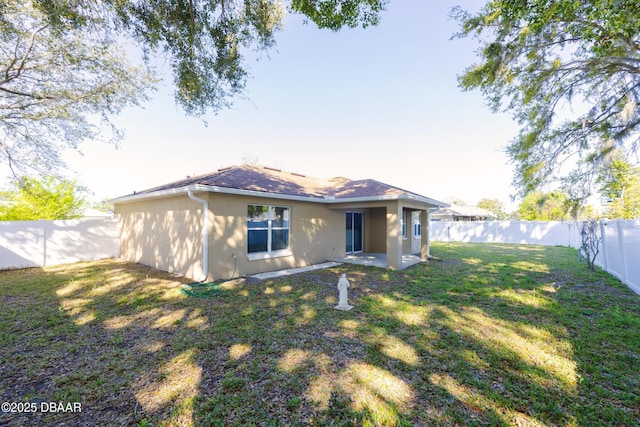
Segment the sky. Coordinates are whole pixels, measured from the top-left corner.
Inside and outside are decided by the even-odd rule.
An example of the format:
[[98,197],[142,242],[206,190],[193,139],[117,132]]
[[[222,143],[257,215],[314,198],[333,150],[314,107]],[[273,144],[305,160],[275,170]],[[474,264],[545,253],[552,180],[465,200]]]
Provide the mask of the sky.
[[[519,130],[508,114],[492,114],[479,92],[464,92],[458,87],[457,76],[476,60],[476,41],[451,39],[458,26],[447,14],[456,3],[469,10],[476,10],[481,4],[477,1],[413,2],[390,0],[378,26],[365,29],[320,30],[312,23],[304,24],[301,16],[287,15],[283,31],[276,35],[276,49],[247,61],[252,77],[247,83],[245,97],[235,99],[232,108],[198,118],[186,116],[174,100],[170,76],[161,83],[159,91],[141,108],[128,108],[112,120],[126,133],[118,149],[104,143],[86,142],[80,145],[81,154],[71,151],[63,156],[68,165],[68,175],[90,190],[92,200],[116,197],[194,175],[212,172],[222,167],[241,164],[248,161],[320,178],[341,176],[353,179],[371,178],[438,200],[460,199],[472,205],[484,198],[498,199],[512,209],[512,168],[503,149]],[[168,75],[170,71],[166,66],[162,71]]]

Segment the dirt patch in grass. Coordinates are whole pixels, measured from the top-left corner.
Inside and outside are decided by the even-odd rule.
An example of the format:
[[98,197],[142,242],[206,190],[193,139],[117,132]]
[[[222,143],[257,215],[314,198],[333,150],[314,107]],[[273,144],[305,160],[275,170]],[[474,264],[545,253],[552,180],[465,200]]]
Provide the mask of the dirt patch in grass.
[[[514,245],[434,244],[433,252],[439,259],[400,272],[357,266],[344,266],[260,282],[241,280],[223,283],[212,298],[186,297],[179,288],[189,280],[134,264],[111,260],[38,269],[0,272],[1,393],[3,401],[32,403],[51,402],[81,402],[82,412],[2,413],[0,425],[216,425],[634,425],[639,418],[640,298],[606,273],[589,273],[570,249]],[[336,311],[338,277],[345,272],[351,284],[349,300],[356,307],[350,312]]]

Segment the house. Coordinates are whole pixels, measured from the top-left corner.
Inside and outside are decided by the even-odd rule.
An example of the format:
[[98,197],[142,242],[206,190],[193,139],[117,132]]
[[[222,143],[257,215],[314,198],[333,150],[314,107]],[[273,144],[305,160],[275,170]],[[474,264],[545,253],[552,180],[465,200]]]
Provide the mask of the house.
[[121,228],[121,258],[200,280],[211,280],[311,265],[331,260],[341,260],[351,254],[379,253],[386,257],[386,267],[401,270],[403,254],[419,254],[422,260],[429,257],[428,214],[446,204],[372,179],[354,180],[343,178],[319,179],[262,166],[242,165],[220,169],[215,172],[170,183],[113,200]]
[[436,211],[431,216],[432,221],[479,221],[492,220],[496,219],[495,215],[489,211],[478,207],[453,205],[448,207],[442,208]]

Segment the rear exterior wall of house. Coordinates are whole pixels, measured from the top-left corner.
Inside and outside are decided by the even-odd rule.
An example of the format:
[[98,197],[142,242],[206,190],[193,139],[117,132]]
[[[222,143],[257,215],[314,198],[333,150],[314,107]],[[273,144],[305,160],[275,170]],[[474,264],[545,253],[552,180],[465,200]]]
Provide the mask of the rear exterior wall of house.
[[178,196],[146,200],[137,202],[116,204],[115,214],[120,220],[120,257],[129,261],[136,262],[162,270],[171,272],[184,276],[194,278],[202,273],[203,242],[202,237],[203,211],[202,204],[196,203],[184,194]]
[[[363,252],[385,253],[394,260],[411,250],[410,242],[400,240],[398,214],[403,212],[397,201],[360,202],[328,205],[322,203],[213,192],[201,192],[194,195],[208,202],[208,280],[218,280],[276,270],[302,267],[344,257],[346,249],[345,212],[362,212],[364,216]],[[199,280],[203,277],[203,205],[189,198],[185,192],[171,196],[154,198],[134,202],[116,203],[116,214],[121,220],[120,248],[122,258]],[[278,250],[250,250],[249,227],[250,211],[286,212],[287,247],[283,250],[282,241]],[[263,240],[258,243],[267,246],[266,239],[272,244],[274,233],[263,228],[262,233],[252,233],[253,238],[259,234]],[[254,219],[252,226],[268,222]]]
[[[344,255],[344,212],[329,209],[323,204],[270,198],[212,193],[196,193],[195,196],[208,202],[209,235],[208,280],[215,280],[254,274],[267,271],[307,266]],[[174,196],[117,204],[116,213],[121,223],[121,258],[196,279],[202,276],[203,239],[202,229],[203,223],[202,204],[189,199],[185,193]],[[288,208],[290,217],[289,226],[289,250],[274,254],[249,254],[248,249],[248,206],[274,206]]]
[[[249,196],[245,196],[211,193],[209,201],[209,207],[213,219],[210,237],[209,268],[210,274],[215,278],[230,278],[234,273],[235,266],[235,275],[250,275],[262,272],[301,267],[319,263],[344,255],[344,214],[338,211],[329,210],[324,204]],[[260,206],[283,207],[289,209],[289,250],[280,252],[272,256],[268,254],[249,254],[248,249],[248,206]]]

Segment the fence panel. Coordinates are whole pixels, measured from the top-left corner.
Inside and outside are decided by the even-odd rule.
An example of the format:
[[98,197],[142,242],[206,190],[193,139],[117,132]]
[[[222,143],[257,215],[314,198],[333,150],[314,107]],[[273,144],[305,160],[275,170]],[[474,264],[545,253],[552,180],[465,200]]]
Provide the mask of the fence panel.
[[640,294],[640,220],[603,220],[600,224],[601,235],[604,235],[603,242],[601,245],[601,250],[596,259],[596,264],[613,275],[617,277],[637,293]]
[[[475,222],[435,221],[430,223],[430,238],[434,241],[530,244],[537,244],[549,246],[559,245],[577,248],[581,247],[580,222],[568,221],[553,221],[547,222],[525,221],[479,221]],[[599,229],[603,237],[600,252],[595,260],[596,264],[620,279],[635,292],[640,294],[640,220],[621,221],[602,220]]]
[[119,226],[117,221],[113,219],[80,219],[60,221],[22,221],[0,222],[0,269],[21,268],[43,266],[87,260],[93,260],[119,256]]
[[624,282],[637,293],[640,294],[640,220],[628,220],[626,221],[619,221],[619,225],[622,239],[621,245],[623,250],[625,265],[624,272],[625,278]]
[[580,246],[579,225],[574,222],[562,222],[558,221],[546,222],[512,221],[435,221],[430,224],[431,228],[431,239],[435,241],[485,242],[525,244],[558,245],[576,247]]
[[603,239],[601,245],[606,254],[607,260],[606,270],[613,275],[622,280],[624,268],[621,248],[619,242],[619,237],[617,223],[614,221],[603,221],[601,229],[604,231]]

